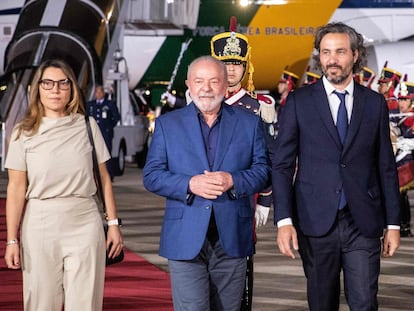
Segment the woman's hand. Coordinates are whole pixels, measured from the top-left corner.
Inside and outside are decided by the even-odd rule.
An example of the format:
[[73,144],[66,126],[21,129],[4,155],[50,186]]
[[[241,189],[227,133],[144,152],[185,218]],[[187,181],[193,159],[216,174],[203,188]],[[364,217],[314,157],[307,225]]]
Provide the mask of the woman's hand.
[[123,248],[123,242],[122,235],[120,229],[118,225],[110,225],[112,226],[108,226],[107,239],[106,243],[106,247],[108,250],[112,242],[112,245],[108,255],[110,259],[111,258],[118,256]]
[[6,250],[4,258],[5,258],[6,264],[9,269],[19,269],[21,268],[20,257],[20,253],[19,244],[17,243],[15,244],[10,244],[6,246]]

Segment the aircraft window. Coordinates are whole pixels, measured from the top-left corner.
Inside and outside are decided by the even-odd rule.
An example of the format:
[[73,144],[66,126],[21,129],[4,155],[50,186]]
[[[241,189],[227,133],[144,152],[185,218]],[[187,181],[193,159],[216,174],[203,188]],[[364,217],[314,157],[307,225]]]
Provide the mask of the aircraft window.
[[9,26],[4,26],[3,29],[3,35],[10,36],[12,35],[12,28]]

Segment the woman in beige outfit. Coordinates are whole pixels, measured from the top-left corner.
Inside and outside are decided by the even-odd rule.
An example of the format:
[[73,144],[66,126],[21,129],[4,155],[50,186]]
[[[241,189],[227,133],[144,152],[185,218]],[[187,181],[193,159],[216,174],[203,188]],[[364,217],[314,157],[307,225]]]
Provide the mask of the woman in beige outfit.
[[[91,147],[87,133],[84,116],[84,103],[74,73],[66,63],[58,60],[48,60],[41,64],[35,74],[30,89],[29,107],[27,115],[15,128],[12,135],[6,160],[9,178],[7,190],[6,216],[7,222],[7,246],[5,256],[7,266],[12,269],[23,269],[24,309],[32,311],[54,310],[61,311],[64,304],[66,310],[76,311],[102,310],[105,266],[105,242],[101,214],[95,200],[96,186],[94,180]],[[90,119],[97,155],[107,209],[109,224],[117,223],[116,207],[111,182],[105,163],[110,157],[96,122]],[[106,247],[113,242],[110,256],[118,256],[123,246],[119,225],[109,225]],[[18,238],[21,220],[24,214],[20,234],[21,240],[19,244]]]

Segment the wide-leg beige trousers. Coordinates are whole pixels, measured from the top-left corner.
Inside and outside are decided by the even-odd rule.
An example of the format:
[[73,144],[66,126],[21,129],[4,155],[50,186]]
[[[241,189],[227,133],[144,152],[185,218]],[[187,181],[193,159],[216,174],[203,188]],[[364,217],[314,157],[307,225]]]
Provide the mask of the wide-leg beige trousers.
[[61,311],[63,303],[66,311],[102,311],[105,267],[105,240],[101,215],[94,199],[71,197],[65,198],[42,200],[29,200],[26,209],[21,229],[24,306],[24,311]]

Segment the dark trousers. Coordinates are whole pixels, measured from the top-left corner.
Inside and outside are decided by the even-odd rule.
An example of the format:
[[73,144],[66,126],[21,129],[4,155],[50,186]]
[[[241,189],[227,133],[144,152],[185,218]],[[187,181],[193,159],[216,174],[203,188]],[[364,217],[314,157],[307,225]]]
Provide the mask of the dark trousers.
[[341,270],[343,271],[344,287],[345,296],[351,311],[369,311],[378,310],[377,294],[378,290],[378,279],[380,271],[380,264],[381,242],[379,238],[367,238],[361,235],[353,220],[347,207],[338,212],[337,221],[329,233],[321,237],[308,237],[299,231],[299,248],[307,281],[308,304],[311,311],[334,311],[339,309],[340,287],[340,278]]
[[215,242],[213,245],[206,239],[204,244],[198,256],[192,260],[181,260],[183,261],[171,260],[168,261],[170,273],[174,310],[179,311],[240,311],[241,299],[243,291],[246,272],[246,257],[240,258],[229,257],[222,248],[219,241]]

